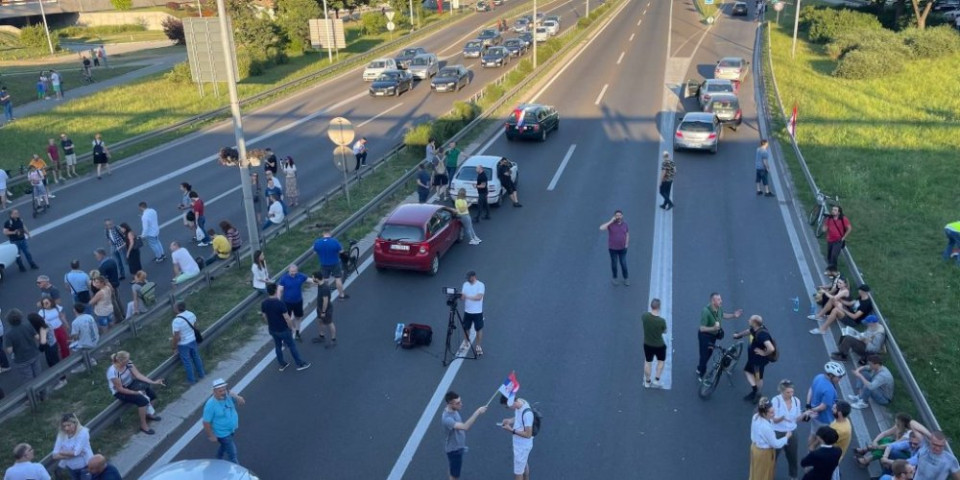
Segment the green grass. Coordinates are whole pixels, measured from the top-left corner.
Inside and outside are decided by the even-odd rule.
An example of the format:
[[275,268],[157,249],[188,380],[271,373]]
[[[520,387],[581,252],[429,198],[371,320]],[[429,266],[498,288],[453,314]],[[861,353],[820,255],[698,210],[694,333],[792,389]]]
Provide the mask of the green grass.
[[[821,46],[799,40],[795,60],[790,57],[793,11],[788,7],[782,12],[781,25],[770,30],[774,68],[785,108],[799,103],[798,144],[821,190],[839,195],[853,228],[848,244],[917,379],[944,430],[955,439],[960,433],[960,403],[955,401],[951,380],[960,376],[960,328],[955,319],[960,306],[960,270],[939,258],[944,246],[943,225],[957,220],[955,179],[960,178],[956,141],[960,136],[960,96],[956,95],[956,73],[960,68],[960,53],[939,59],[910,62],[904,72],[875,80],[849,81],[830,76],[836,64],[826,56]],[[899,386],[892,410],[912,410],[906,387]],[[803,177],[796,160],[790,154],[788,160],[794,179],[800,184]],[[779,120],[780,133],[776,135],[785,152],[792,152]],[[805,186],[797,189],[807,195]]]
[[705,3],[705,0],[694,0],[695,7],[700,15],[702,21],[706,21],[707,18],[711,17],[715,17],[720,8],[724,0],[714,0],[714,3],[709,5]]
[[[37,99],[36,92],[36,84],[39,74],[8,74],[3,77],[2,84],[6,86],[14,100],[14,112],[16,116],[17,107]],[[64,70],[58,70],[61,76],[67,98],[69,98],[70,90],[83,86],[80,71],[73,65]],[[120,66],[108,69],[104,68],[94,69],[94,78],[98,81],[102,81],[131,72],[145,66],[129,67]],[[11,168],[5,165],[4,168]],[[46,146],[42,143],[41,147]]]

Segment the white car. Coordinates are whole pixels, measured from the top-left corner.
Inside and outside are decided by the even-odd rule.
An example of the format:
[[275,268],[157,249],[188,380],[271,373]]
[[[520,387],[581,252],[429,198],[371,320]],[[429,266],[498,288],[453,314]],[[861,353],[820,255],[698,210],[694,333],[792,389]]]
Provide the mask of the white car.
[[0,282],[4,278],[6,269],[14,266],[19,256],[19,252],[17,246],[9,242],[0,243]]
[[547,30],[548,35],[552,36],[556,35],[559,31],[560,27],[559,23],[553,20],[545,20],[543,23],[543,27]]
[[183,460],[168,464],[155,470],[150,471],[144,476],[140,477],[140,480],[259,480],[258,476],[246,468],[224,460],[205,459],[201,460]]
[[370,62],[364,70],[362,75],[363,81],[374,81],[384,72],[390,70],[399,70],[396,61],[392,58],[379,58]]
[[536,28],[534,37],[535,41],[539,43],[546,42],[550,36],[546,27],[541,26]]
[[[475,155],[468,158],[460,167],[451,180],[449,190],[451,197],[456,198],[460,188],[465,189],[468,203],[475,204],[478,198],[476,187],[476,179],[478,174],[475,168],[479,165],[484,168],[488,181],[488,201],[490,205],[498,206],[501,200],[506,193],[497,176],[497,165],[501,157],[490,155]],[[515,185],[518,178],[518,165],[512,161],[510,173]]]

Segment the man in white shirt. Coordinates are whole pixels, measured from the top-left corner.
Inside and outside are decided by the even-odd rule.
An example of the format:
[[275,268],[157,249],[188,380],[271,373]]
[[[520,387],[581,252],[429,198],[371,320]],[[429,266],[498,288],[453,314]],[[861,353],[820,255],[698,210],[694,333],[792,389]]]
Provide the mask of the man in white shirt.
[[179,242],[171,242],[170,246],[173,265],[174,277],[172,281],[175,284],[180,284],[197,276],[200,272],[200,268],[196,261],[191,255],[187,249],[180,247]]
[[267,218],[261,229],[265,230],[273,225],[278,225],[282,223],[285,217],[283,210],[283,205],[275,195],[270,195],[269,200],[270,204],[269,205]]
[[0,207],[6,210],[8,200],[6,191],[7,189],[7,182],[9,178],[8,174],[4,169],[0,169]]
[[195,331],[197,319],[195,314],[187,309],[183,301],[176,303],[175,310],[177,314],[172,323],[172,332],[171,345],[173,352],[178,355],[185,369],[187,382],[191,385],[205,376],[204,366],[199,354]]
[[529,480],[530,476],[528,458],[533,446],[533,436],[534,414],[527,401],[515,396],[511,404],[507,398],[501,394],[500,403],[510,409],[514,409],[514,417],[503,419],[502,428],[512,434],[513,438],[514,472],[515,480]]
[[479,356],[483,356],[483,351],[481,347],[482,335],[482,331],[484,326],[483,307],[483,302],[485,291],[485,287],[483,283],[478,280],[475,271],[469,271],[466,276],[467,280],[464,283],[461,289],[461,297],[464,302],[464,313],[462,325],[467,344],[470,342],[469,333],[472,325],[476,332],[476,336],[474,349]]
[[92,350],[99,344],[99,330],[92,316],[86,313],[86,304],[78,302],[73,305],[75,318],[71,324],[71,337],[76,343],[76,350]]
[[61,82],[61,78],[59,73],[51,69],[51,74],[50,78],[53,89],[57,100],[61,100],[63,98],[62,93]]
[[13,451],[15,460],[14,464],[6,470],[3,479],[8,480],[50,480],[51,478],[45,467],[41,464],[33,462],[34,458],[34,449],[28,444],[22,443],[15,446]]
[[142,229],[141,230],[141,236],[143,240],[151,249],[154,253],[156,263],[161,263],[166,260],[166,257],[159,237],[160,229],[157,212],[153,209],[148,207],[147,202],[140,202],[139,207],[141,214]]

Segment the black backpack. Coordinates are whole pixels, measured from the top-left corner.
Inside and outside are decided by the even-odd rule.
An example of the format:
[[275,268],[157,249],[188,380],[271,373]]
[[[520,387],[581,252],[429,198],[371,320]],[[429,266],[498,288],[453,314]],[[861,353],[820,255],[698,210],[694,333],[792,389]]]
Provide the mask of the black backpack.
[[432,328],[427,325],[411,323],[403,328],[400,346],[405,349],[411,349],[418,346],[427,346],[431,344],[432,340]]
[[[534,417],[532,425],[532,436],[535,437],[538,435],[540,428],[542,419],[542,415],[537,409],[530,405],[521,412],[521,422],[523,419],[523,417],[527,411],[532,412]],[[525,425],[523,425],[525,429]]]

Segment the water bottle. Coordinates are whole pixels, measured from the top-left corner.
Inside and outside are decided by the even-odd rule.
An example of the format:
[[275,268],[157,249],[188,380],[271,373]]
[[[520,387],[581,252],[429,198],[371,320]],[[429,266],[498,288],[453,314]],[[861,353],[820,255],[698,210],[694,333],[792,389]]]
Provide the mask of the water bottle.
[[795,312],[799,312],[799,297],[795,297],[791,300],[793,300],[793,311]]
[[817,306],[815,302],[811,302],[810,305],[810,315],[816,315],[816,314],[818,310]]

